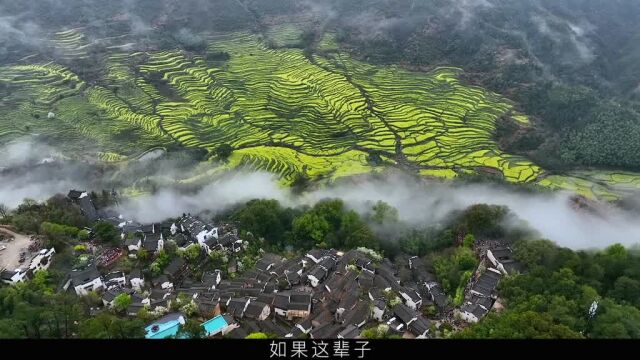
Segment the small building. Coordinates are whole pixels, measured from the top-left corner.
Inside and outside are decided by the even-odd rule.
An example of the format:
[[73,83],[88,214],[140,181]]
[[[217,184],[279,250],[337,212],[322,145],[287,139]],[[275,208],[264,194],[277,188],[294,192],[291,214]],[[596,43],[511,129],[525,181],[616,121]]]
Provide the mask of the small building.
[[227,302],[227,306],[226,311],[229,315],[235,318],[241,319],[243,317],[246,310],[250,302],[250,299],[240,298],[232,298]]
[[68,193],[67,197],[80,208],[82,214],[90,220],[95,221],[99,219],[97,211],[89,194],[85,191],[72,190]]
[[405,287],[398,291],[407,306],[414,310],[418,310],[422,305],[422,299],[418,293],[415,290],[408,287]]
[[477,323],[488,311],[477,304],[465,304],[457,311],[460,318],[467,322],[472,323]]
[[131,287],[137,291],[142,291],[142,290],[145,286],[145,282],[144,277],[140,269],[134,269],[130,272],[129,276],[129,280]]
[[142,246],[150,255],[155,255],[162,251],[164,247],[164,239],[162,233],[152,233],[148,234],[145,234],[145,237]]
[[329,323],[317,328],[313,330],[309,333],[311,339],[336,339],[338,335],[343,329],[338,325],[332,324]]
[[478,279],[473,285],[470,292],[473,295],[477,295],[481,297],[494,297],[497,286],[501,278],[501,273],[497,270],[490,268],[487,271],[483,272]]
[[415,321],[412,321],[407,327],[410,332],[419,339],[423,339],[428,338],[428,334],[430,329],[431,324],[430,321],[423,316],[419,314]]
[[4,283],[13,285],[30,279],[37,271],[48,269],[51,264],[54,253],[55,255],[55,250],[53,247],[49,249],[41,249],[30,261],[27,269],[5,270],[0,272],[0,280]]
[[346,311],[343,315],[343,325],[353,325],[359,328],[363,326],[368,320],[371,313],[371,311],[369,307],[369,303],[365,302],[359,302],[353,309]]
[[80,270],[72,271],[69,275],[69,279],[63,287],[66,291],[70,287],[74,289],[77,295],[82,296],[87,295],[89,292],[101,290],[105,287],[101,276],[94,263],[84,270]]
[[348,325],[345,329],[340,332],[337,336],[338,339],[355,339],[359,337],[361,333],[361,331],[358,326],[352,325]]
[[175,257],[167,266],[162,273],[167,276],[174,282],[178,281],[182,276],[183,273],[187,266],[186,262],[183,258],[179,257]]
[[380,299],[376,299],[373,303],[373,318],[379,322],[385,321],[384,320],[384,315],[387,309],[387,305],[386,305],[385,301],[384,301]]
[[163,274],[153,279],[152,280],[152,285],[157,288],[166,289],[172,289],[174,286],[173,282],[170,280],[168,276]]
[[137,253],[140,249],[142,246],[142,239],[136,235],[134,235],[134,236],[125,240],[125,246],[126,248],[129,253],[129,257],[132,258],[137,258]]
[[208,337],[219,335],[225,335],[233,330],[238,327],[235,321],[231,318],[227,316],[218,315],[202,324]]
[[126,278],[124,272],[118,271],[120,272],[112,272],[104,276],[104,286],[108,289],[123,287],[126,285]]
[[181,325],[185,325],[185,316],[180,313],[173,313],[164,316],[145,327],[145,339],[163,339],[172,338],[176,336]]
[[270,306],[264,303],[256,301],[251,301],[248,305],[244,313],[244,317],[251,319],[262,321],[267,319],[270,314]]

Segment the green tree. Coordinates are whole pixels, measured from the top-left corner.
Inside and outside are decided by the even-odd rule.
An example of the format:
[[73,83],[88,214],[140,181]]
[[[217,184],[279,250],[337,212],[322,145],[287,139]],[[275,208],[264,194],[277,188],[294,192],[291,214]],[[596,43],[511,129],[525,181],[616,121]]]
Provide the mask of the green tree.
[[95,224],[94,229],[96,235],[101,242],[105,243],[114,244],[118,244],[120,239],[120,234],[115,226],[107,222],[100,221]]
[[481,204],[477,204],[466,209],[459,218],[457,222],[459,230],[465,232],[474,234],[477,236],[500,237],[504,234],[504,230],[502,226],[503,221],[508,213],[508,209],[504,206],[500,206]]
[[474,244],[475,244],[475,236],[472,234],[470,233],[466,235],[465,236],[463,240],[463,246],[466,248],[472,249]]
[[117,295],[114,299],[114,308],[117,312],[121,313],[125,312],[132,302],[132,299],[130,295],[125,293],[124,293]]
[[188,339],[201,339],[207,337],[206,331],[202,324],[194,320],[188,319],[185,324],[180,326],[176,335],[176,338],[181,339],[183,338]]
[[322,217],[315,213],[309,212],[294,220],[292,231],[293,237],[295,244],[304,249],[312,248],[314,244],[321,243],[329,233],[330,229],[329,223]]
[[193,263],[201,256],[202,252],[201,247],[195,244],[192,244],[184,250],[181,254],[181,255],[187,262],[192,263]]
[[259,199],[250,201],[235,212],[232,216],[234,220],[238,221],[240,229],[250,232],[257,237],[263,237],[271,244],[275,244],[279,246],[283,246],[285,240],[292,227],[292,223],[295,213],[292,209],[284,209],[277,200],[267,200]]
[[355,211],[351,210],[343,214],[337,234],[330,245],[333,247],[351,249],[363,246],[366,247],[377,247],[372,231],[369,228]]
[[558,325],[554,323],[552,318],[547,314],[531,311],[519,312],[507,310],[503,313],[498,315],[493,313],[488,315],[485,319],[453,336],[454,338],[471,339],[475,338],[510,339],[576,339],[583,338],[581,334],[572,330],[568,327],[564,325]]
[[613,288],[609,291],[608,295],[617,300],[623,302],[625,302],[631,305],[640,306],[640,283],[639,281],[626,276],[620,276],[615,282]]
[[598,311],[593,320],[592,329],[590,333],[591,337],[595,338],[614,339],[636,339],[640,338],[640,310],[632,306],[615,304],[612,300],[604,299],[600,304]]
[[225,161],[230,157],[234,150],[232,146],[228,144],[224,143],[226,144],[222,144],[216,148],[215,152],[217,157],[221,160]]
[[87,230],[83,229],[78,232],[78,237],[79,239],[84,241],[88,240],[90,236],[90,232]]
[[375,223],[380,225],[385,224],[391,224],[398,223],[399,217],[398,210],[390,205],[382,201],[378,201],[372,208],[373,212],[371,219]]
[[265,333],[261,332],[253,332],[255,333],[251,333],[244,338],[246,339],[267,339],[271,338]]

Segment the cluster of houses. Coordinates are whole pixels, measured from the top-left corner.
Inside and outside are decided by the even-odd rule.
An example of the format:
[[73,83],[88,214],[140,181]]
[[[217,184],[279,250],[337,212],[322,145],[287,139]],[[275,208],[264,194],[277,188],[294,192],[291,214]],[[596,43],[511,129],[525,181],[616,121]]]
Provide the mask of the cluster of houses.
[[[439,299],[438,286],[426,286],[434,283],[433,278],[417,260],[413,259],[413,281],[408,284],[401,284],[396,266],[386,259],[376,260],[363,251],[353,250],[343,253],[332,250],[315,249],[298,258],[286,259],[274,254],[264,254],[255,267],[238,278],[220,280],[219,274],[205,275],[201,282],[186,282],[181,284],[169,298],[183,294],[190,297],[197,305],[201,316],[206,317],[223,314],[231,325],[225,333],[230,338],[243,338],[254,332],[263,332],[283,338],[309,337],[313,339],[330,338],[357,338],[365,328],[380,324],[387,324],[391,332],[405,337],[428,338],[432,323],[420,312],[424,304],[436,304],[433,299]],[[443,312],[448,305],[445,299],[441,304]]]
[[497,287],[502,277],[521,270],[521,264],[514,259],[512,250],[508,247],[498,243],[481,250],[483,254],[481,263],[468,285],[466,289],[464,304],[456,311],[459,317],[470,323],[476,323],[490,311],[497,299]]
[[49,269],[55,251],[54,247],[49,249],[42,249],[31,258],[27,266],[16,269],[5,269],[0,272],[0,280],[4,283],[14,285],[18,283],[23,282],[32,278],[36,271]]
[[[101,272],[93,261],[81,269],[70,272],[61,289],[82,296],[95,292],[101,294],[103,306],[98,312],[115,306],[117,297],[125,293],[132,300],[125,314],[135,317],[143,309],[158,316],[189,304],[200,317],[210,319],[204,323],[208,335],[242,338],[253,332],[263,332],[282,338],[358,338],[365,329],[385,324],[391,334],[409,338],[429,338],[434,324],[422,312],[427,306],[443,316],[452,310],[448,297],[419,257],[400,258],[395,264],[370,250],[361,248],[343,252],[330,249],[314,249],[299,257],[287,259],[275,254],[262,253],[254,268],[237,277],[224,279],[222,270],[201,273],[190,268],[183,258],[176,256],[153,278],[140,270]],[[125,256],[136,259],[144,251],[152,257],[161,252],[170,238],[181,249],[197,246],[208,254],[216,250],[231,255],[244,250],[247,244],[239,238],[237,230],[232,226],[214,226],[186,213],[174,221],[145,225],[125,220],[118,216],[107,216],[97,212],[87,193],[73,190],[68,196],[88,218],[110,222],[120,229]],[[470,323],[477,322],[490,311],[496,300],[496,289],[501,277],[518,270],[520,266],[507,246],[495,245],[480,250],[481,264],[467,286],[463,305],[454,311],[458,317]],[[41,250],[24,270],[3,271],[0,275],[3,282],[15,284],[32,276],[35,271],[48,268],[55,250]],[[179,324],[184,324],[184,313],[170,313],[147,327],[148,338],[175,336]],[[410,274],[400,279],[398,265]]]

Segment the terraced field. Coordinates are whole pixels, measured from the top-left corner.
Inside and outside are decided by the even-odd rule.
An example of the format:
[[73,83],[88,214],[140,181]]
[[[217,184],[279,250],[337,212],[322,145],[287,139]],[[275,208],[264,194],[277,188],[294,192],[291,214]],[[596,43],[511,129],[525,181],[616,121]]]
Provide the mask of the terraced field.
[[[147,150],[169,146],[204,149],[213,155],[222,144],[229,144],[234,150],[230,158],[215,171],[240,167],[272,171],[289,184],[297,174],[305,174],[312,179],[330,179],[382,170],[389,166],[397,166],[426,176],[452,178],[464,173],[490,173],[514,183],[535,183],[552,188],[568,189],[590,197],[616,198],[618,192],[613,185],[622,181],[638,188],[639,178],[633,174],[551,176],[525,158],[505,153],[499,149],[494,139],[496,120],[503,117],[528,127],[528,118],[514,110],[511,102],[501,96],[459,81],[460,69],[443,67],[428,73],[411,72],[395,66],[375,66],[352,59],[339,51],[334,38],[326,36],[318,42],[319,53],[311,56],[294,46],[301,33],[292,27],[278,27],[261,36],[243,33],[208,38],[208,54],[229,53],[226,61],[209,61],[207,56],[175,51],[137,52],[112,52],[105,56],[101,78],[90,85],[67,68],[51,63],[0,67],[1,97],[0,118],[0,143],[24,134],[37,134],[64,146],[75,156],[89,156],[107,162],[121,162],[138,157]],[[66,59],[86,56],[86,44],[80,28],[57,33],[52,41]]]

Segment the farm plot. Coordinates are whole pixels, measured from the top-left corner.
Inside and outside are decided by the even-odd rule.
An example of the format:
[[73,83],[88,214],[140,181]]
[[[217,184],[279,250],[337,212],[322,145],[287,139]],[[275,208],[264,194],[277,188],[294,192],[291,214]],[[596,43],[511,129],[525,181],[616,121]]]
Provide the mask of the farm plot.
[[[495,93],[459,82],[461,68],[441,67],[429,72],[412,72],[396,66],[377,66],[358,61],[341,52],[332,33],[319,40],[319,54],[312,55],[297,48],[301,33],[296,27],[272,27],[263,35],[240,33],[209,37],[207,54],[229,54],[226,60],[176,50],[131,53],[115,50],[104,56],[102,78],[88,85],[69,69],[52,63],[0,67],[0,83],[11,90],[0,99],[5,106],[0,107],[0,140],[28,133],[43,134],[62,143],[76,154],[91,148],[93,156],[106,162],[125,162],[148,150],[171,145],[205,150],[212,156],[221,145],[230,145],[234,151],[226,163],[198,176],[238,167],[274,172],[288,185],[299,173],[314,179],[330,179],[382,170],[386,166],[399,166],[425,176],[451,179],[463,174],[488,173],[514,183],[536,183],[545,187],[571,190],[589,197],[615,198],[618,189],[639,188],[640,182],[634,174],[616,173],[550,175],[527,159],[503,152],[495,142],[496,120],[508,116],[522,126],[530,126],[527,116],[515,111],[511,102]],[[55,34],[54,45],[70,58],[82,58],[86,43],[80,28]]]

